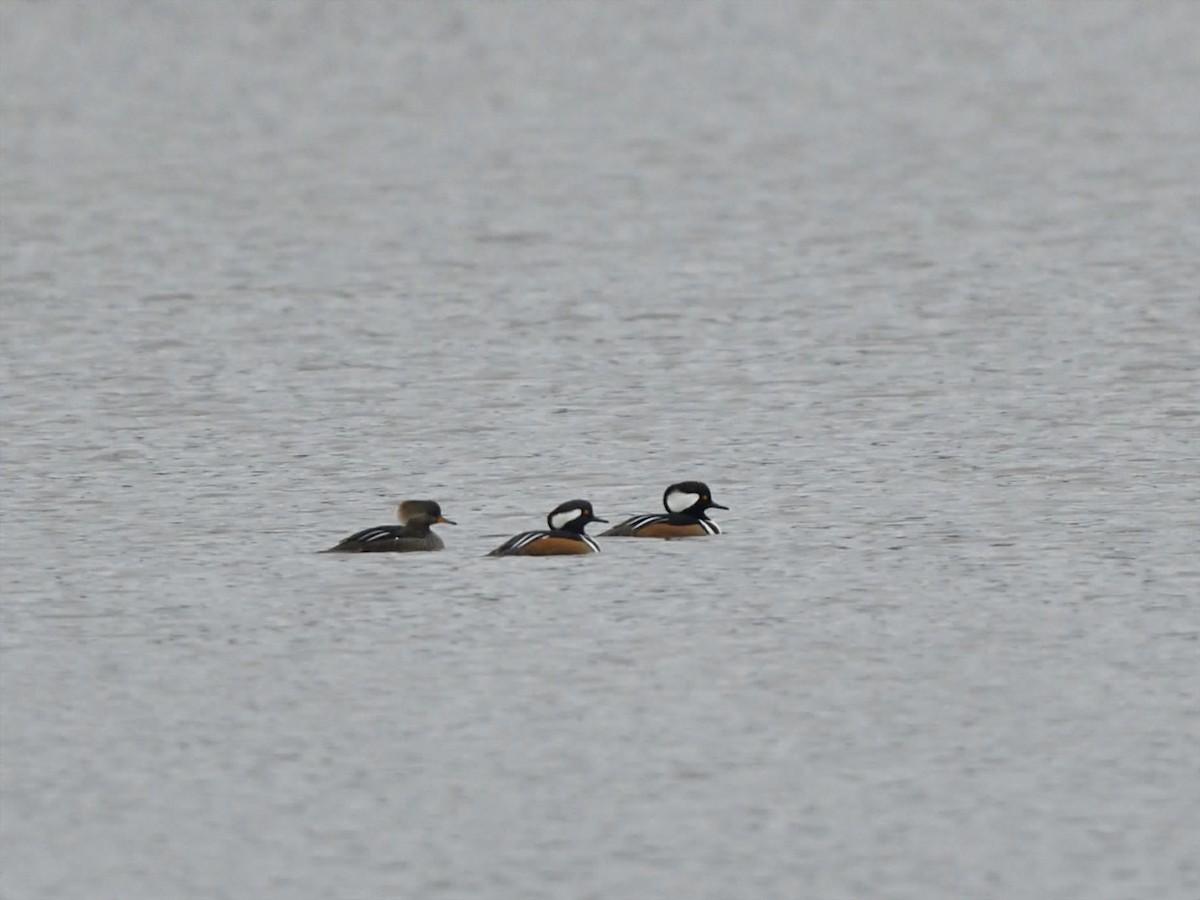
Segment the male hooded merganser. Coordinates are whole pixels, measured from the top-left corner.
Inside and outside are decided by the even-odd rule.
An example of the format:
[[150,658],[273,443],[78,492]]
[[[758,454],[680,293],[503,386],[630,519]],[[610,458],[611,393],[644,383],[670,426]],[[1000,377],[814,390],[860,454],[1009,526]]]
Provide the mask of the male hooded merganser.
[[594,516],[592,504],[585,500],[572,500],[558,506],[547,517],[549,531],[530,531],[516,535],[491,552],[488,556],[510,556],[514,555],[539,556],[600,553],[600,548],[592,538],[585,534],[584,529],[588,523],[608,521]]
[[458,524],[443,516],[438,502],[425,500],[406,500],[398,506],[399,525],[379,526],[362,530],[346,538],[325,552],[401,552],[442,550],[444,546],[442,539],[430,530],[433,524]]
[[724,509],[729,508],[713,501],[710,490],[706,484],[694,480],[669,485],[664,494],[663,501],[667,514],[646,514],[635,516],[604,532],[599,536],[616,536],[670,538],[721,534],[718,524],[706,517],[706,510],[713,508]]

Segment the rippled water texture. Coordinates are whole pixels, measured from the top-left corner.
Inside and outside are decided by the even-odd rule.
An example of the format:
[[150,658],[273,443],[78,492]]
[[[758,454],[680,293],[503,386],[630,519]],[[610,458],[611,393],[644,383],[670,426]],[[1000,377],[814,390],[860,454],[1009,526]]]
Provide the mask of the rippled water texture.
[[[0,894],[12,900],[64,898],[696,898],[700,900],[1193,900],[1200,895],[1200,376],[1200,5],[1192,3],[198,4],[8,2],[0,5],[0,208],[3,617]],[[657,510],[665,485],[689,477],[712,484],[725,536],[679,542],[606,540],[597,558],[483,559],[483,554],[566,499],[585,496],[608,519]],[[389,521],[401,497],[435,497],[454,520],[441,553],[327,557],[314,553],[359,528]]]

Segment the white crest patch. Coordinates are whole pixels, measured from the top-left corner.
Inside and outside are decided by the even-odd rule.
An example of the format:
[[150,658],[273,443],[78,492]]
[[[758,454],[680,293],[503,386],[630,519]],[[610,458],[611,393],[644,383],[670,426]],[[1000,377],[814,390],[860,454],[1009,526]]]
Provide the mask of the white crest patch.
[[676,491],[668,494],[666,498],[666,506],[669,511],[673,513],[681,513],[690,508],[699,501],[700,495],[693,493],[688,493]]
[[571,522],[579,518],[583,515],[583,511],[577,508],[557,512],[550,517],[549,522],[552,529],[557,530],[562,529]]

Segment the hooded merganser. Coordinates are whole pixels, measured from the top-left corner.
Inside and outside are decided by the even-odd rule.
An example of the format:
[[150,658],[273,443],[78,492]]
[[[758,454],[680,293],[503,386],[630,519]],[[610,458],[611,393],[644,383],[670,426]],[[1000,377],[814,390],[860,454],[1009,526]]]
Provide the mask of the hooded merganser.
[[335,546],[324,552],[401,552],[442,550],[444,546],[442,539],[430,530],[433,524],[458,524],[443,516],[438,502],[424,500],[406,500],[398,506],[399,525],[379,526],[362,530],[344,539]]
[[694,480],[669,485],[664,494],[663,501],[667,514],[646,514],[635,516],[604,532],[599,536],[615,536],[669,538],[722,534],[718,524],[706,517],[706,510],[713,508],[724,509],[729,508],[713,501],[710,490],[706,484]]
[[510,556],[514,555],[539,556],[600,553],[600,548],[592,538],[585,534],[584,529],[588,523],[608,521],[594,516],[592,504],[585,500],[572,500],[558,506],[546,518],[550,530],[524,532],[513,537],[487,555],[492,556]]

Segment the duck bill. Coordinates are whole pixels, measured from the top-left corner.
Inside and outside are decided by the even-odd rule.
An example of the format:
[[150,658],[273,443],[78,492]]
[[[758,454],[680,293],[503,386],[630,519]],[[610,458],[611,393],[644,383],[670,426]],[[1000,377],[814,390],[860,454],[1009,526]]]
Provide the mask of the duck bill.
[[435,523],[454,525],[458,523],[443,516],[439,516],[435,521]]
[[728,510],[728,507],[714,502],[709,502],[709,508],[714,508],[724,510]]
[[600,517],[592,516],[590,521],[594,522],[598,522],[607,524],[609,520]]

